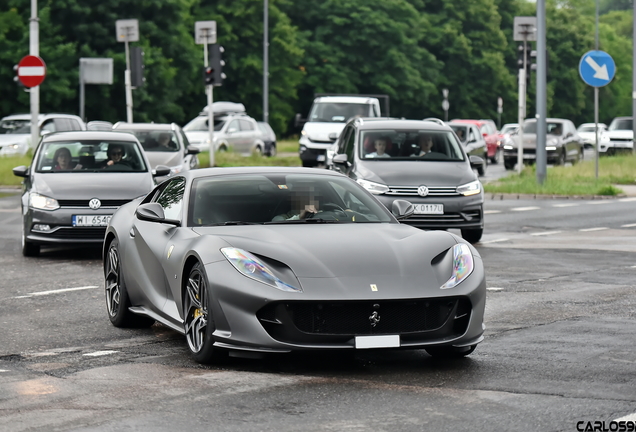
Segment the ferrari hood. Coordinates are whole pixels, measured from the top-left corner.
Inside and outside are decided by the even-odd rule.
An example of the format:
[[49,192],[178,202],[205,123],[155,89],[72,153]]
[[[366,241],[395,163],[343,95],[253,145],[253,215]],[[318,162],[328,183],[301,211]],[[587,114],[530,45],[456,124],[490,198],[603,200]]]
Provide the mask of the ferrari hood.
[[95,197],[101,199],[132,199],[148,193],[155,186],[149,173],[127,173],[123,172],[101,173],[74,173],[35,173],[34,178],[34,184],[33,191],[55,199],[90,199]]
[[294,224],[261,226],[199,227],[193,230],[202,235],[210,234],[222,238],[231,246],[242,249],[257,255],[281,262],[290,267],[298,278],[340,278],[364,276],[379,276],[412,277],[415,273],[424,278],[437,278],[430,262],[433,258],[456,244],[455,238],[445,231],[422,231],[406,225],[396,224],[370,224]]

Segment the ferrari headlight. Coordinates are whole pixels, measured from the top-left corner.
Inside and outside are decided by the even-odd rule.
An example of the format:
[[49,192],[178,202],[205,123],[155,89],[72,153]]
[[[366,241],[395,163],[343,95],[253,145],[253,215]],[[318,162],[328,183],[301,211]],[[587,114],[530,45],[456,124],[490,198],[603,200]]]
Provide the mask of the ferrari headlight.
[[474,181],[457,187],[457,192],[465,196],[469,196],[477,194],[481,192],[481,184],[479,180]]
[[362,179],[357,179],[357,183],[364,187],[365,189],[373,194],[377,194],[378,195],[383,194],[389,191],[389,187],[383,184],[377,183]]
[[471,274],[474,269],[474,262],[472,254],[468,245],[461,243],[453,246],[453,265],[451,277],[439,288],[444,289],[454,288]]
[[295,287],[286,283],[281,280],[256,257],[252,254],[242,249],[230,247],[220,249],[229,262],[241,273],[247,277],[286,292],[302,292],[301,288]]
[[44,210],[54,210],[59,208],[59,204],[57,200],[32,192],[31,192],[29,196],[29,206],[33,208]]

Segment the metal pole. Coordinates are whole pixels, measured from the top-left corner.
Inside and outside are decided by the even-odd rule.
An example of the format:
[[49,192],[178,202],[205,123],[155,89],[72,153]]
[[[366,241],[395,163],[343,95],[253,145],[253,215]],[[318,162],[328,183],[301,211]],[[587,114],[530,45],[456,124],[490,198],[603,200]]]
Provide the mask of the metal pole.
[[[636,18],[633,23],[633,61],[632,78],[633,82],[632,103],[632,115],[633,133],[633,137],[636,138],[636,123],[634,120],[636,117]],[[633,1],[633,16],[636,17],[636,1]],[[633,138],[633,151],[633,155],[636,156],[636,146]],[[598,150],[598,143],[597,148]]]
[[[599,147],[598,132],[598,121],[599,103],[599,88],[594,86],[594,108],[595,130],[595,141],[596,149],[600,148]],[[595,174],[597,180],[599,176],[599,154],[596,150],[595,161]]]
[[[38,143],[40,131],[38,122],[39,116],[39,86],[30,88],[30,100],[31,122],[31,148],[35,149]],[[30,38],[30,55],[39,56],[39,22],[37,14],[37,0],[31,0]]]
[[526,85],[527,81],[526,77],[527,69],[527,26],[524,33],[523,50],[523,68],[519,72],[519,98],[518,111],[519,133],[517,167],[517,171],[520,175],[523,169],[523,124],[526,114]]
[[82,59],[80,59],[79,72],[80,97],[80,101],[79,114],[81,119],[85,121],[85,86],[83,78],[83,64]]
[[128,29],[127,32],[125,46],[126,65],[125,76],[125,84],[126,100],[127,120],[128,124],[133,122],[133,108],[132,93],[131,82],[130,63],[130,59],[128,39]]
[[[210,159],[209,163],[211,167],[215,167],[215,152],[216,150],[213,139],[214,128],[213,103],[212,90],[213,86],[209,85],[206,85],[205,88],[207,98],[208,114],[208,137],[210,149],[209,151]],[[205,29],[204,48],[204,67],[209,67],[208,46],[208,39],[209,29]]]
[[268,67],[268,0],[264,0],[264,22],[263,57],[264,58],[263,63],[263,121],[268,123],[269,112],[268,111],[268,74],[269,76]]
[[547,165],[546,142],[547,127],[546,123],[547,111],[546,52],[547,54],[546,35],[546,0],[537,0],[537,63],[536,86],[536,109],[537,131],[536,159],[537,167],[536,174],[538,184],[542,185],[545,181],[547,173]]

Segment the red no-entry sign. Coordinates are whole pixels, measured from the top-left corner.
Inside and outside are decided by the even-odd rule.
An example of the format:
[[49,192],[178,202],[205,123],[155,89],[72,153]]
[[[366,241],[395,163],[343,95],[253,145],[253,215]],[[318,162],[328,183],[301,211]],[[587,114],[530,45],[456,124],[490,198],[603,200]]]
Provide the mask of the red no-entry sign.
[[18,77],[24,86],[29,88],[38,86],[44,81],[46,74],[46,66],[43,60],[37,56],[29,55],[22,58],[18,65]]

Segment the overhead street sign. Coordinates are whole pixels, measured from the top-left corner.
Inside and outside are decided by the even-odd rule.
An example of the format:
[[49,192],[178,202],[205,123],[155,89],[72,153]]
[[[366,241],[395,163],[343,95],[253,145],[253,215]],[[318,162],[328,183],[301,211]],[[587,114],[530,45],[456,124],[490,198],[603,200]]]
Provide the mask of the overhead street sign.
[[592,50],[582,56],[579,65],[579,74],[585,83],[593,87],[603,87],[611,82],[615,75],[616,69],[614,61],[610,55],[603,51]]
[[515,16],[513,24],[513,41],[536,41],[537,20],[536,16]]
[[30,88],[38,86],[43,82],[46,76],[46,66],[43,60],[39,56],[27,55],[20,60],[17,71],[18,77],[24,86]]
[[195,44],[214,44],[217,42],[217,38],[216,21],[196,21],[195,24]]
[[118,42],[139,42],[139,34],[138,19],[126,19],[124,20],[116,20],[116,37]]

